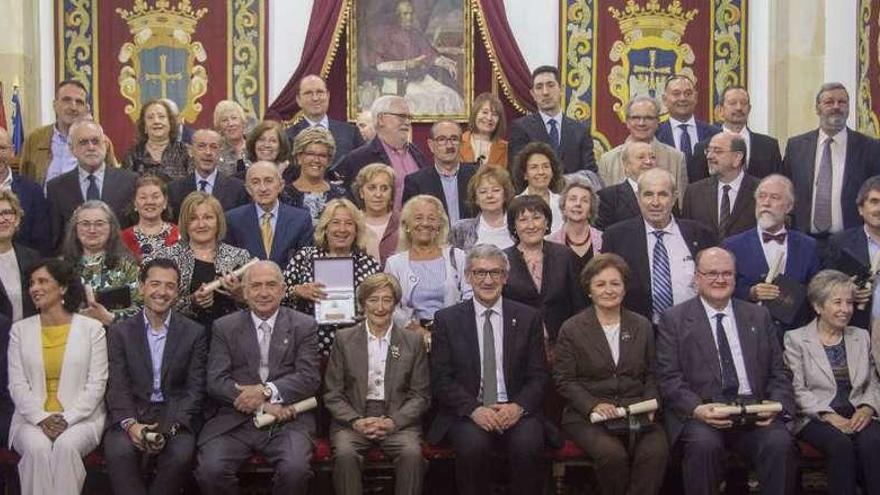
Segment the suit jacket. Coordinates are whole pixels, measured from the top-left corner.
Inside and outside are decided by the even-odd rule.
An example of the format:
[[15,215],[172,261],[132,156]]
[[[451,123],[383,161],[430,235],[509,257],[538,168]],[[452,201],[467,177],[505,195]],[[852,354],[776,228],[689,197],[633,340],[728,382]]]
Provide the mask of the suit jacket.
[[[206,423],[199,437],[200,445],[253,419],[252,415],[240,413],[232,405],[238,394],[234,384],[248,385],[261,383],[259,372],[260,355],[257,333],[249,310],[242,310],[216,320],[213,325],[207,371],[207,393],[218,405],[217,414]],[[288,405],[316,395],[320,385],[319,359],[317,349],[317,325],[314,319],[296,311],[282,306],[278,311],[270,342],[268,383],[272,383],[277,389],[284,405]],[[310,434],[315,430],[314,413],[305,413],[283,426]]]
[[[448,215],[449,209],[443,189],[440,175],[434,165],[405,176],[402,200],[404,204],[411,198],[420,194],[427,194],[438,198],[443,204],[445,210]],[[467,197],[468,183],[477,170],[477,166],[470,163],[461,163],[457,172],[458,204],[461,219],[474,217],[476,213],[470,204]]]
[[[429,443],[437,443],[443,439],[454,421],[468,418],[475,409],[483,404],[478,399],[481,388],[482,363],[479,350],[476,318],[473,300],[469,300],[443,309],[435,314],[430,360],[432,388],[438,411],[427,436]],[[503,338],[503,356],[504,376],[508,400],[521,406],[526,413],[539,414],[543,407],[544,397],[550,378],[544,354],[542,321],[537,310],[503,297],[502,310],[504,323]]]
[[[56,247],[60,245],[65,229],[76,208],[85,202],[79,180],[79,167],[74,169],[51,180],[47,184],[47,198],[50,205],[50,213],[52,236]],[[125,222],[135,194],[135,185],[138,175],[134,172],[105,165],[100,199],[107,204],[116,216],[123,228],[130,226]]]
[[[328,129],[333,137],[335,144],[335,152],[329,168],[331,170],[338,165],[341,160],[353,150],[363,145],[364,141],[357,127],[347,122],[332,119],[328,117]],[[286,134],[291,144],[299,133],[310,126],[309,121],[303,117],[286,130]]]
[[[374,163],[383,163],[389,165],[391,164],[390,160],[379,137],[378,136],[369,142],[355,149],[342,159],[334,170],[328,175],[333,175],[336,180],[340,180],[345,188],[348,190],[362,167]],[[406,148],[420,169],[431,167],[432,163],[427,158],[413,143],[407,143]]]
[[[218,173],[213,187],[212,194],[220,203],[225,212],[249,202],[250,200],[243,182],[239,179]],[[197,190],[195,172],[184,178],[173,181],[168,185],[168,195],[174,218],[178,218],[182,203],[187,195]]]
[[[676,149],[680,149],[675,144],[674,136],[670,121],[667,119],[659,124],[658,128],[655,135],[656,139]],[[695,122],[697,130],[697,142],[701,142],[710,138],[721,130],[719,128],[713,125],[695,118]],[[691,143],[695,145],[697,143]]]
[[[162,428],[176,423],[196,433],[200,424],[205,391],[205,370],[207,355],[207,338],[203,327],[179,313],[171,312],[161,364],[161,389],[164,399],[164,410],[161,418]],[[143,419],[143,415],[150,408],[154,377],[150,346],[147,338],[144,311],[111,326],[108,333],[109,378],[106,396],[106,402],[111,427],[128,418]]]
[[[665,405],[664,417],[671,446],[686,422],[692,418],[693,410],[700,404],[716,400],[722,392],[721,367],[713,334],[714,330],[699,296],[671,308],[662,315],[658,326],[656,355],[660,393]],[[790,372],[783,362],[782,351],[769,313],[766,308],[734,299],[732,304],[749,384],[755,399],[779,401],[783,407],[783,415],[793,415],[796,410]]]
[[594,407],[601,402],[624,406],[644,400],[660,399],[655,376],[655,363],[654,332],[651,322],[639,315],[621,308],[619,358],[615,364],[603,329],[596,315],[595,309],[590,307],[569,319],[563,325],[557,339],[553,373],[558,393],[567,402],[562,417],[562,424],[586,423]]
[[725,225],[719,225],[719,213],[718,192],[720,185],[717,175],[691,184],[685,192],[681,217],[697,221],[710,228],[715,234],[719,242],[725,238],[755,227],[756,223],[754,194],[758,184],[759,180],[745,173],[733,202],[733,207]]
[[[27,275],[31,267],[42,259],[42,256],[36,251],[17,243],[13,243],[13,248],[18,266],[21,282],[21,287],[23,319],[35,315],[37,312],[32,299],[29,294],[28,289],[30,285]],[[0,313],[11,319],[12,317],[12,303],[9,298],[8,292],[0,281]]]
[[636,195],[628,181],[625,181],[620,183],[600,189],[597,193],[599,197],[599,202],[598,217],[596,223],[597,228],[604,230],[617,223],[633,218],[641,218],[641,213]]
[[[612,252],[621,256],[630,267],[630,278],[624,299],[625,307],[649,319],[652,315],[652,294],[650,260],[647,250],[647,234],[644,220],[640,217],[614,224],[603,232],[603,252]],[[714,234],[706,227],[694,221],[683,219],[675,219],[693,258],[700,250],[717,245]]]
[[234,208],[226,213],[227,225],[228,226],[225,241],[229,244],[246,250],[253,256],[260,259],[269,259],[283,268],[298,249],[313,243],[313,229],[310,215],[306,210],[290,206],[279,202],[278,216],[272,240],[271,256],[267,256],[261,237],[260,220],[257,214],[255,204],[250,203]]
[[0,445],[8,445],[9,431],[11,419],[14,412],[14,406],[9,392],[8,383],[8,360],[7,355],[9,339],[12,322],[13,321],[0,313],[0,353],[0,390]]
[[[839,270],[851,276],[864,277],[869,274],[871,262],[869,256],[867,235],[863,226],[858,226],[843,231],[831,236],[822,257],[822,268]],[[873,300],[873,292],[864,309],[859,309],[856,304],[850,323],[853,326],[870,330],[870,323]]]
[[[560,143],[557,155],[563,166],[564,173],[569,174],[585,169],[597,172],[597,168],[593,146],[593,139],[587,125],[577,121],[563,115],[560,130]],[[540,113],[534,113],[519,118],[513,121],[510,131],[509,150],[509,164],[508,168],[512,170],[517,155],[529,142],[538,141],[550,144],[550,138]]]
[[[55,122],[38,128],[31,132],[26,138],[23,146],[19,169],[22,175],[41,185],[45,182],[46,173],[52,160],[52,153],[51,144]],[[106,163],[112,167],[119,167],[112,142],[107,137],[107,150]]]
[[[69,426],[83,424],[95,443],[99,444],[103,432],[106,415],[104,404],[104,396],[108,375],[107,347],[103,325],[99,321],[73,313],[58,386],[57,397],[63,408],[62,414]],[[19,429],[25,424],[36,425],[52,414],[43,409],[47,395],[41,333],[41,326],[39,314],[13,324],[10,335],[8,355],[9,377],[9,391],[15,406],[15,412],[11,421],[9,444],[11,446]]]
[[[813,420],[820,420],[820,414],[835,411],[830,407],[838,388],[827,354],[818,334],[817,319],[805,326],[785,333],[784,341],[784,359],[793,376],[793,384],[798,415],[797,432]],[[880,382],[871,355],[871,338],[867,331],[858,327],[847,326],[844,331],[843,339],[845,348],[849,379],[852,387],[848,398],[853,406],[868,405],[876,411],[880,410]]]
[[[757,133],[749,129],[750,139],[750,146],[747,163],[744,169],[748,175],[761,179],[769,175],[783,173],[782,158],[780,152],[779,143],[777,139],[768,135]],[[700,141],[695,147],[692,160],[688,164],[688,176],[691,183],[710,177],[707,159],[705,152],[710,139]]]
[[12,178],[11,190],[18,198],[24,213],[15,240],[28,247],[39,251],[46,256],[51,255],[51,225],[49,219],[49,208],[41,186],[34,182],[14,172]]
[[586,307],[586,299],[578,280],[579,275],[575,267],[575,254],[566,246],[553,242],[543,242],[543,254],[542,285],[539,291],[536,287],[520,250],[515,245],[504,250],[510,262],[510,268],[508,280],[503,289],[503,294],[506,299],[516,301],[539,310],[541,318],[551,342],[555,342],[560,326],[569,318]]
[[[421,418],[428,410],[431,396],[428,360],[421,337],[417,333],[408,331],[400,327],[393,327],[390,336],[390,347],[385,366],[384,385],[384,399],[387,416],[393,420],[397,430],[421,431]],[[366,400],[369,363],[368,354],[367,331],[364,322],[336,332],[325,376],[324,404],[334,421],[331,425],[332,431],[350,428],[350,423],[357,418],[366,416]],[[398,351],[395,358],[395,347]]]
[[463,163],[475,163],[479,165],[485,164],[496,165],[506,168],[509,162],[508,153],[509,142],[499,137],[490,143],[489,154],[483,162],[478,163],[478,158],[475,154],[471,144],[472,134],[469,130],[462,133],[460,157]]
[[[809,233],[812,228],[813,185],[815,181],[815,169],[816,151],[819,133],[817,129],[788,139],[786,146],[783,168],[784,174],[791,179],[794,184],[796,199],[794,210],[794,228]],[[841,204],[844,228],[851,228],[863,224],[854,199],[865,179],[880,173],[880,142],[859,132],[847,128],[847,145],[841,196]]]

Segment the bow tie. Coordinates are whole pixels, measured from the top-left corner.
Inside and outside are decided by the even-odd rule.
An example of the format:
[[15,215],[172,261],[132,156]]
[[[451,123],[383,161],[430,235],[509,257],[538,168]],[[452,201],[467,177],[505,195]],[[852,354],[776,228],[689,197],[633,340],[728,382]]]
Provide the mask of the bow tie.
[[762,232],[762,237],[763,243],[767,243],[773,241],[777,242],[781,245],[785,242],[786,232],[781,232],[777,234],[771,234],[766,232]]

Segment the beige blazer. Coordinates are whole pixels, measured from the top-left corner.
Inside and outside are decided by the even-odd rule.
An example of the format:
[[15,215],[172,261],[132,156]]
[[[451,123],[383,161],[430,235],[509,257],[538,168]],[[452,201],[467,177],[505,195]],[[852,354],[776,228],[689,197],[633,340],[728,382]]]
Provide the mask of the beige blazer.
[[[104,328],[99,321],[75,314],[72,321],[63,360],[58,392],[58,398],[64,410],[62,414],[69,425],[84,423],[90,425],[95,444],[99,444],[104,427],[105,417],[104,396],[108,375],[108,359]],[[9,390],[15,409],[10,426],[9,443],[10,447],[18,430],[25,424],[37,425],[51,414],[43,409],[46,399],[46,380],[43,359],[40,316],[36,315],[16,322],[11,328],[8,351],[9,381]]]
[[[819,415],[826,412],[833,412],[830,405],[836,393],[837,387],[826,353],[818,335],[817,320],[814,320],[806,326],[787,332],[784,339],[784,359],[793,374],[793,383],[798,411],[798,420],[795,424],[795,431],[800,431],[810,420],[819,420]],[[870,352],[870,337],[864,329],[850,326],[844,330],[844,340],[852,390],[849,399],[855,407],[865,404],[880,412],[880,385]]]

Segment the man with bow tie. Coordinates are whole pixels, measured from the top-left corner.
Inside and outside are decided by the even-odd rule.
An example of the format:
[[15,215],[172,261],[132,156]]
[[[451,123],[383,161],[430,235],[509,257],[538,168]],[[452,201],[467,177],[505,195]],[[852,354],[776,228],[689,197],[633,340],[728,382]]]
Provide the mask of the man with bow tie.
[[[785,225],[786,216],[793,210],[795,202],[793,182],[781,175],[773,174],[760,181],[755,193],[757,227],[728,238],[721,244],[737,257],[737,277],[734,297],[758,303],[765,303],[778,299],[781,293],[779,286],[765,281],[771,266],[776,265],[776,259],[781,256],[777,272],[805,286],[820,268],[816,241],[811,237],[798,231],[788,230]],[[797,328],[805,324],[811,314],[803,296],[796,304],[802,305],[802,310],[791,322],[775,322],[782,331]]]

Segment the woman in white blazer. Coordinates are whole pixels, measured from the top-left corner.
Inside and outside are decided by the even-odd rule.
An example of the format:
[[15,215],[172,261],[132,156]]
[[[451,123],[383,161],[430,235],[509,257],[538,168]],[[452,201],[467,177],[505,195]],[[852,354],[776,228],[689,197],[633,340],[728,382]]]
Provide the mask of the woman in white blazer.
[[80,494],[86,475],[82,458],[98,446],[104,428],[105,412],[103,401],[108,374],[108,362],[104,328],[99,321],[75,313],[84,300],[84,289],[72,266],[60,260],[54,259],[37,264],[31,271],[29,293],[39,313],[12,325],[8,350],[9,376],[9,390],[15,409],[10,428],[10,445],[21,457],[18,468],[23,494]]
[[798,410],[798,420],[795,424],[795,432],[799,438],[814,446],[824,454],[827,468],[829,494],[856,494],[857,479],[862,479],[864,494],[880,495],[880,425],[877,421],[877,414],[880,409],[880,383],[870,352],[870,337],[864,329],[848,326],[853,310],[853,283],[847,275],[835,270],[825,270],[818,273],[809,283],[807,291],[808,298],[818,317],[806,326],[786,333],[784,338],[785,348],[784,358],[793,375],[793,383]]

